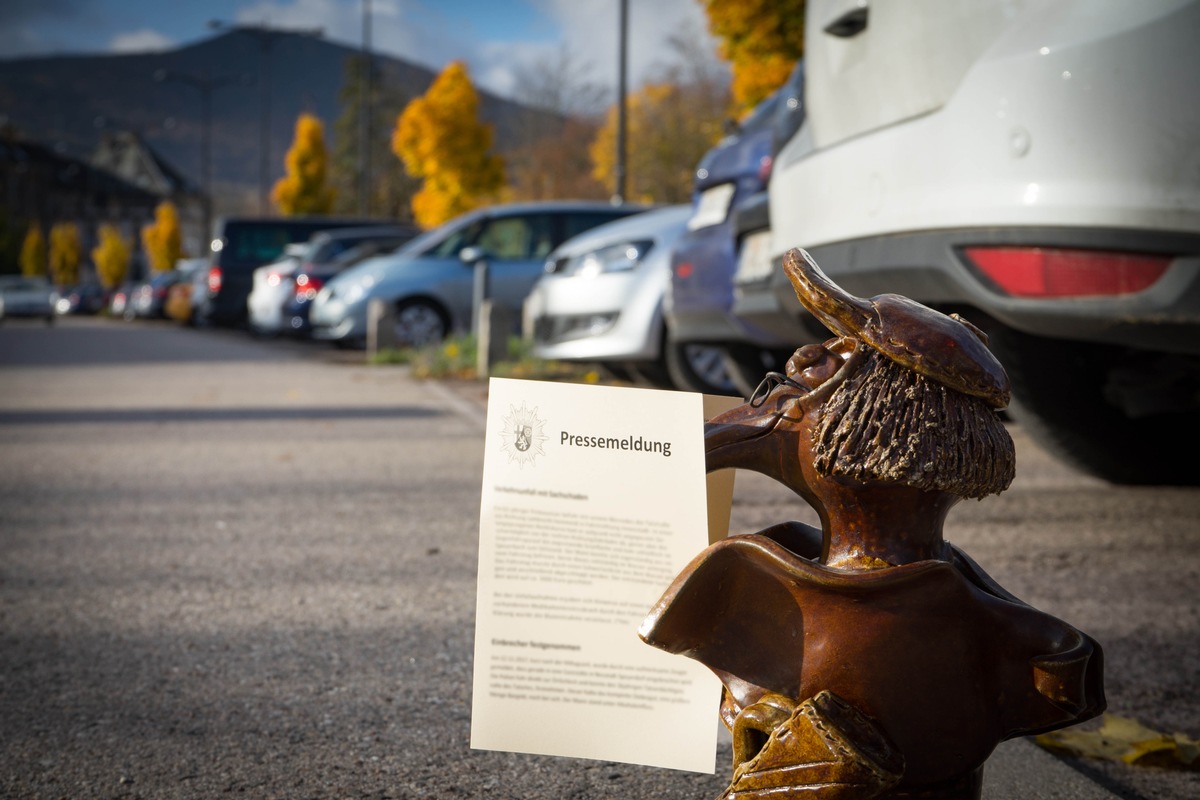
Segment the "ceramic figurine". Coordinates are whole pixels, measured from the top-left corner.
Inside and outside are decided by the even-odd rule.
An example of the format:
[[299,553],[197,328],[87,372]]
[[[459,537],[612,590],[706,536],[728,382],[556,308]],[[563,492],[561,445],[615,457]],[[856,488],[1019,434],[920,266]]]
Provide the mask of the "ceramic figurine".
[[858,299],[831,282],[804,251],[792,250],[783,264],[803,305],[837,335],[823,344],[800,347],[781,374],[772,373],[748,403],[713,419],[706,427],[707,469],[753,469],[781,481],[816,508],[821,530],[794,521],[722,541],[703,552],[679,575],[638,631],[647,644],[702,661],[725,684],[720,716],[734,734],[734,773],[724,798],[979,798],[984,763],[998,742],[1087,720],[1105,709],[1100,645],[1073,627],[1016,599],[943,537],[943,522],[956,502],[1002,492],[1013,480],[1014,446],[997,413],[1009,402],[1009,381],[980,330],[956,315],[946,315],[894,294]]

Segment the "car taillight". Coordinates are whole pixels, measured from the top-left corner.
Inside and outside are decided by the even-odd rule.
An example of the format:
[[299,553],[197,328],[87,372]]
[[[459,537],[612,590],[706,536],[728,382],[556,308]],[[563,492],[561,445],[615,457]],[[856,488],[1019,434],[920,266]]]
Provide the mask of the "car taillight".
[[300,274],[295,281],[295,298],[299,301],[305,301],[312,300],[323,286],[325,282],[322,278],[305,274]]
[[218,266],[211,266],[208,272],[207,280],[208,291],[215,296],[220,292],[222,284],[222,269]]
[[758,174],[758,179],[765,187],[769,182],[773,166],[773,157],[769,155],[762,157],[759,163]]
[[1006,246],[1002,247],[970,247],[963,249],[967,258],[1002,291],[1010,296],[1029,298],[1052,298],[1120,295],[1140,292],[1155,283],[1171,264],[1172,256],[1093,250]]
[[689,279],[694,272],[695,268],[690,262],[683,262],[675,265],[674,270],[676,277],[683,279]]

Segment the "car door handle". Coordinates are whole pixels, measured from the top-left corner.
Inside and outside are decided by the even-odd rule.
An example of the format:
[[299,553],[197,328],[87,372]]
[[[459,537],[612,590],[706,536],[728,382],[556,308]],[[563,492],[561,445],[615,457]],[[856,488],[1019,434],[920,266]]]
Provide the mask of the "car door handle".
[[827,34],[841,38],[851,38],[863,32],[868,27],[869,7],[868,0],[849,0],[849,2],[841,4],[834,17],[821,29]]

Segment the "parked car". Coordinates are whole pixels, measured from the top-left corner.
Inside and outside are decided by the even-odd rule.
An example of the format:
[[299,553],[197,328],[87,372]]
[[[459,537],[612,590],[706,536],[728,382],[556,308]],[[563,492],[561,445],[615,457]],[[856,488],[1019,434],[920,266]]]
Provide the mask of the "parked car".
[[108,312],[110,316],[115,317],[132,319],[133,311],[129,301],[138,284],[131,282],[125,282],[112,291],[109,300]]
[[178,270],[168,270],[155,273],[148,280],[137,286],[128,301],[127,308],[131,308],[133,316],[138,318],[155,319],[165,318],[164,305],[171,287],[185,280],[185,274]]
[[61,315],[93,315],[98,313],[108,305],[109,293],[100,283],[89,282],[79,284],[60,293],[60,297],[56,304],[56,312]]
[[207,259],[204,263],[200,268],[192,267],[185,270],[186,278],[169,288],[164,307],[164,313],[166,317],[186,325],[197,325],[196,311],[203,306],[208,294],[207,283]]
[[28,277],[19,275],[0,276],[0,322],[12,318],[42,318],[47,325],[51,325],[55,322],[56,306],[59,296],[53,285],[43,278]]
[[310,331],[308,313],[312,300],[328,280],[345,269],[368,257],[394,251],[420,234],[420,229],[409,224],[357,228],[348,228],[317,233],[310,241],[309,249],[299,263],[293,276],[293,284],[282,306],[282,326],[284,331],[296,335],[307,335]]
[[645,212],[596,227],[561,244],[545,261],[545,273],[539,278],[523,307],[523,332],[538,357],[563,361],[598,362],[617,375],[628,375],[660,386],[671,386],[664,362],[665,324],[662,304],[670,279],[671,251],[684,233],[692,212],[691,205],[675,205]]
[[346,227],[378,224],[379,221],[330,217],[289,217],[285,218],[234,218],[222,220],[212,244],[211,263],[208,272],[208,293],[197,313],[198,321],[214,324],[235,325],[244,323],[247,318],[246,301],[252,287],[252,274],[254,270],[277,259],[287,244],[305,241],[317,231]]
[[[799,62],[784,85],[756,107],[742,123],[704,156],[696,170],[693,196],[696,210],[672,257],[671,281],[667,297],[667,364],[674,383],[700,391],[737,390],[748,397],[765,372],[776,368],[790,353],[790,343],[746,323],[733,314],[733,278],[737,260],[733,221],[737,209],[749,198],[766,189],[774,153],[787,130],[794,130],[803,117],[803,63]],[[706,360],[697,362],[696,353],[703,353]],[[694,365],[708,368],[698,372]]]
[[251,291],[247,298],[247,322],[251,332],[260,335],[276,335],[283,329],[283,304],[294,291],[294,277],[299,264],[311,246],[306,243],[293,243],[286,246],[278,259],[253,271]]
[[799,344],[820,336],[778,266],[788,248],[805,247],[832,280],[861,297],[892,291],[963,315],[984,329],[1013,382],[1012,414],[1046,447],[1093,474],[1121,483],[1199,483],[1200,472],[1200,193],[1196,170],[1200,125],[1195,76],[1200,74],[1200,3],[1190,0],[1138,3],[1073,0],[1019,5],[971,0],[862,5],[809,0],[806,25],[807,123],[777,157],[769,191],[771,269],[758,281],[741,283],[735,311],[745,319]]
[[560,242],[603,223],[645,210],[644,206],[582,201],[558,201],[550,202],[498,205],[467,213],[409,242],[392,254],[370,258],[332,278],[317,294],[309,312],[315,338],[356,345],[366,340],[368,302],[376,298],[392,306],[397,341],[413,346],[439,341],[452,331],[466,331],[471,327],[475,265],[459,257],[470,251],[487,261],[491,298],[519,315],[522,304],[542,271],[545,258]]

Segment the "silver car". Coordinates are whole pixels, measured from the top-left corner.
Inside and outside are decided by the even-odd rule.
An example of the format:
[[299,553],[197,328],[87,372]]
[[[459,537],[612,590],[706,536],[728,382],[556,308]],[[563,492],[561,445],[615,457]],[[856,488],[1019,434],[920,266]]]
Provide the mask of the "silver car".
[[10,318],[22,317],[43,319],[47,325],[52,325],[55,320],[57,303],[59,296],[55,288],[45,279],[14,275],[16,276],[0,276],[0,321]]
[[414,346],[436,342],[452,332],[469,330],[472,323],[472,304],[475,269],[459,255],[468,249],[487,262],[490,286],[489,295],[493,302],[518,312],[540,274],[546,257],[559,243],[603,223],[645,210],[642,206],[583,201],[555,202],[497,205],[467,213],[415,239],[393,253],[364,260],[331,279],[316,296],[309,313],[314,338],[357,345],[366,340],[368,304],[376,298],[385,301],[391,308],[397,342]]
[[523,330],[538,357],[552,360],[598,362],[619,375],[629,374],[663,385],[667,383],[662,363],[664,322],[663,299],[670,280],[670,258],[673,248],[686,229],[691,213],[691,205],[674,205],[606,224],[564,243],[546,261],[545,272],[526,301],[523,312]]

